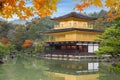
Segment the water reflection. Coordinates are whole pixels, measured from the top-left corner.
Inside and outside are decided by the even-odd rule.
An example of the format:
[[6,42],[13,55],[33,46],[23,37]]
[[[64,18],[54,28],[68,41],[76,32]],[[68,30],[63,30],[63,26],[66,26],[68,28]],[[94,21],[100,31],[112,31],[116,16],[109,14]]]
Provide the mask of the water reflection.
[[9,62],[8,62],[4,64],[0,65],[0,80],[39,80],[44,77],[46,77],[46,76],[43,71],[45,70],[45,67],[43,65],[43,60],[37,59],[33,57],[19,56],[13,59],[9,59]]
[[[60,60],[55,60],[41,59],[33,57],[21,55],[19,55],[19,56],[13,59],[9,58],[8,62],[4,64],[0,65],[0,80],[79,80],[81,76],[80,77],[77,75],[85,74],[90,74],[97,73],[99,64],[97,62],[83,61],[76,61]],[[90,79],[93,80],[93,78]],[[89,76],[91,75],[87,75]]]
[[72,74],[77,75],[82,74],[86,74],[97,73],[98,71],[99,63],[94,61],[95,62],[85,61],[80,62],[82,61],[76,61],[62,60],[45,60],[46,63],[47,61],[47,65],[49,69],[48,70],[48,71],[61,73]]

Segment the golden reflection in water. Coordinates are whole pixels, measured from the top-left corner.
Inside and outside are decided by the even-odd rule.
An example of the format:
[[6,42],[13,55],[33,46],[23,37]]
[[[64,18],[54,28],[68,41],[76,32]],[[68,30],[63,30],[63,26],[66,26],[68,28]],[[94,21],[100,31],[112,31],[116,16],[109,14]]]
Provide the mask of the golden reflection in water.
[[47,75],[51,75],[51,77],[42,79],[45,80],[98,80],[99,74],[93,74],[79,75],[72,75],[59,73],[50,72],[46,72]]

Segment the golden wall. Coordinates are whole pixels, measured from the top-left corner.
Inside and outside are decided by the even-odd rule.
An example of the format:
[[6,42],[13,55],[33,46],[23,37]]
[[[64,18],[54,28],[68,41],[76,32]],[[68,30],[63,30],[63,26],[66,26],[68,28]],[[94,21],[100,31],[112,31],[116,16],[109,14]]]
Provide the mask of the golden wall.
[[[53,33],[48,36],[50,36],[48,41],[50,42],[53,41],[57,42],[62,41],[92,41],[90,42],[95,41],[93,40],[97,37],[95,36],[101,33],[99,32],[91,32],[79,31],[75,30],[73,31],[65,32]],[[51,37],[51,36],[53,36],[52,40]]]
[[87,23],[89,22],[77,21],[66,21],[64,22],[60,22],[59,25],[55,25],[54,29],[59,29],[72,28],[80,28],[89,29],[93,29],[93,25],[89,24]]

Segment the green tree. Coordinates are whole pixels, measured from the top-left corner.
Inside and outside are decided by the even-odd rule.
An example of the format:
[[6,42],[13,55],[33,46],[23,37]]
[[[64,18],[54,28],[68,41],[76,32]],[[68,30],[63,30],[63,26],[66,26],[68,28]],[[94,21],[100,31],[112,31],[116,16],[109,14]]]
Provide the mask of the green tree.
[[105,63],[101,63],[99,73],[99,80],[119,80],[120,78],[120,63],[118,63],[117,62],[116,67],[111,66],[107,63],[103,62]]
[[101,35],[100,35],[98,40],[102,43],[100,43],[100,47],[99,50],[95,53],[100,54],[107,54],[113,56],[111,57],[115,57],[120,56],[120,22],[119,24],[120,19],[118,19],[118,21],[114,23],[111,27],[106,29],[104,33]]
[[0,62],[3,58],[3,56],[4,58],[6,54],[7,55],[10,51],[8,47],[9,46],[3,45],[5,44],[0,43]]
[[14,29],[14,25],[13,24],[6,21],[0,21],[0,38],[5,37],[7,38],[11,36],[12,35],[9,35],[11,29],[12,31]]
[[22,45],[23,43],[27,38],[26,30],[25,26],[20,25],[16,26],[16,27],[14,31],[14,36],[12,42],[15,46],[17,50],[21,50],[22,49]]
[[36,44],[35,47],[35,53],[43,53],[45,48],[44,46],[44,42],[40,42]]
[[37,39],[44,40],[47,38],[46,36],[41,34],[41,32],[43,32],[49,30],[53,28],[56,23],[57,25],[57,23],[50,20],[50,17],[47,17],[43,18],[39,19],[41,18],[34,18],[31,22],[27,22],[26,25],[27,30],[26,33],[28,37],[28,39],[30,39],[34,41]]
[[111,55],[110,61],[109,63],[105,62],[104,61],[100,67],[100,78],[98,79],[103,80],[111,80],[116,79],[114,80],[119,80],[120,72],[120,57],[119,59],[120,55],[120,25],[119,21],[120,23],[120,18],[119,18],[115,20],[114,19],[114,24],[110,26],[112,27],[107,28],[103,34],[98,37],[98,39],[100,42],[100,47],[98,51],[96,51],[96,54],[102,55],[103,54],[107,55]]

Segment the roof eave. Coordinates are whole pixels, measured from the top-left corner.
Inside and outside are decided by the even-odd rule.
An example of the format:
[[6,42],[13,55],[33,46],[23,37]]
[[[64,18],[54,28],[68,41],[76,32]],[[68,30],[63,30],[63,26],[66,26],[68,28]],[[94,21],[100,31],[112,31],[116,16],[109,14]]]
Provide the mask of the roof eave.
[[98,32],[103,33],[105,31],[101,30],[97,30],[93,29],[95,30],[91,29],[85,29],[73,28],[69,28],[65,29],[53,30],[45,32],[46,34],[53,33],[66,32],[76,30],[80,31],[93,32]]

